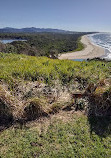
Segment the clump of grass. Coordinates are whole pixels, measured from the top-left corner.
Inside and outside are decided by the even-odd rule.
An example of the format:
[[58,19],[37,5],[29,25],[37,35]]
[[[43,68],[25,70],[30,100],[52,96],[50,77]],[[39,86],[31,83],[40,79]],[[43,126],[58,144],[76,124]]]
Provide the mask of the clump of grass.
[[100,82],[101,83],[97,85],[95,89],[93,89],[92,93],[90,90],[89,99],[89,115],[100,116],[111,116],[111,88],[110,86],[106,86],[104,82],[104,84]]
[[46,100],[44,100],[40,98],[33,98],[31,99],[26,102],[26,107],[25,105],[23,117],[28,120],[33,120],[42,116],[48,116],[48,110],[46,109],[48,109],[47,105]]
[[54,103],[50,106],[50,108],[49,113],[52,114],[59,112],[64,106],[66,104],[63,102],[56,102]]
[[13,118],[12,110],[11,103],[12,100],[11,95],[10,97],[2,87],[1,85],[0,87],[0,125],[7,124],[11,122],[12,122]]
[[5,125],[5,126],[12,122],[13,121],[13,117],[12,112],[9,106],[10,105],[8,105],[3,101],[0,99],[0,126]]

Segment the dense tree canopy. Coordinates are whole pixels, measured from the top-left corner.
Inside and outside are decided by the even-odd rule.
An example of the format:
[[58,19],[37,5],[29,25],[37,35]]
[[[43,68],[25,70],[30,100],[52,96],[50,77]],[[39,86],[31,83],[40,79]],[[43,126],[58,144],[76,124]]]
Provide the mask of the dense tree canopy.
[[15,41],[9,44],[0,44],[0,51],[5,52],[12,53],[25,54],[35,56],[46,56],[54,58],[56,58],[59,53],[71,51],[78,49],[78,47],[80,47],[79,49],[81,49],[80,41],[79,40],[81,36],[86,34],[88,33],[84,33],[80,32],[82,33],[65,34],[53,33],[35,33],[30,34],[24,33],[1,33],[0,36],[1,39],[24,39],[27,41]]

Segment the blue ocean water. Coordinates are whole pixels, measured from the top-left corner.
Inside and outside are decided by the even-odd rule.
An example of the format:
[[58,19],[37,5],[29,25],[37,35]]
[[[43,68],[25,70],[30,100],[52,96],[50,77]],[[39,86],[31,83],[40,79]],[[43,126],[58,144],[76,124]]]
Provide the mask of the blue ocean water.
[[88,36],[93,44],[97,45],[105,49],[106,54],[104,55],[106,56],[101,57],[109,60],[111,60],[111,33],[97,33],[95,34],[88,35]]

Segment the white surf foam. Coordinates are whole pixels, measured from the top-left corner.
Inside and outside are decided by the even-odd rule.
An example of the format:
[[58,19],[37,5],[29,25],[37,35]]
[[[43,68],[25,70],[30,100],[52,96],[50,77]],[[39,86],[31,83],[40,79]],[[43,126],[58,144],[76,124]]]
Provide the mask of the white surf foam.
[[103,58],[110,60],[111,60],[111,33],[95,33],[97,34],[92,34],[88,35],[88,36],[93,44],[101,47],[105,49],[106,50],[108,50],[106,54]]

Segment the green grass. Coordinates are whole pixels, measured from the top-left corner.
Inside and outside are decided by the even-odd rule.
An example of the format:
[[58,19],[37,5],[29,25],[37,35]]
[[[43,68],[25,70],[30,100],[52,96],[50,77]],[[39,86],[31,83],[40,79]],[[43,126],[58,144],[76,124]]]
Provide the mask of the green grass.
[[[30,157],[51,158],[74,158],[72,157],[81,158],[111,158],[111,132],[107,132],[107,130],[110,130],[110,122],[106,121],[104,126],[102,119],[101,126],[97,127],[98,123],[96,123],[96,120],[92,120],[86,116],[82,115],[77,115],[73,114],[69,120],[69,122],[66,116],[67,123],[56,118],[48,122],[50,123],[44,122],[41,126],[41,131],[39,128],[40,124],[36,124],[32,126],[28,127],[29,125],[23,128],[23,129],[11,127],[5,130],[0,133],[0,158],[26,158]],[[74,80],[76,79],[83,84],[83,82],[96,83],[100,83],[104,85],[104,80],[110,79],[111,71],[111,62],[99,61],[95,61],[93,60],[88,62],[84,61],[82,62],[66,60],[56,60],[50,59],[46,57],[34,57],[23,55],[12,54],[8,54],[0,53],[0,80],[7,83],[12,89],[19,80],[27,81],[27,80],[32,82],[37,80],[37,81],[46,83],[50,85],[55,83],[58,79],[61,84],[74,84]],[[106,90],[103,86],[95,90],[97,94]],[[99,134],[98,131],[100,131],[100,127],[105,130],[105,136]],[[52,106],[55,108],[55,105]],[[92,133],[89,132],[92,130]]]
[[46,158],[99,158],[110,158],[111,156],[111,135],[108,135],[105,139],[104,137],[102,138],[99,136],[94,132],[90,136],[90,126],[86,116],[83,115],[79,116],[74,114],[71,121],[65,122],[62,121],[58,119],[53,119],[49,125],[48,124],[47,130],[45,130],[45,126],[42,127],[41,134],[39,131],[37,127],[36,126],[28,128],[18,129],[16,129],[12,127],[0,133],[0,154],[1,158],[26,158],[30,157],[31,158],[35,157]]
[[16,80],[20,80],[18,79],[34,81],[38,80],[38,81],[42,78],[44,82],[49,84],[55,81],[55,80],[59,80],[62,84],[66,84],[71,82],[74,78],[79,77],[91,82],[96,82],[99,80],[106,78],[108,78],[110,75],[111,62],[98,61],[94,61],[86,62],[85,61],[81,62],[66,60],[56,60],[50,59],[46,57],[35,57],[23,55],[12,54],[8,54],[0,53],[0,79],[5,81],[6,82],[10,85],[14,83],[16,78]]

